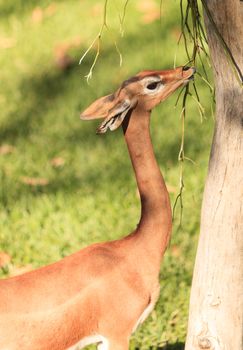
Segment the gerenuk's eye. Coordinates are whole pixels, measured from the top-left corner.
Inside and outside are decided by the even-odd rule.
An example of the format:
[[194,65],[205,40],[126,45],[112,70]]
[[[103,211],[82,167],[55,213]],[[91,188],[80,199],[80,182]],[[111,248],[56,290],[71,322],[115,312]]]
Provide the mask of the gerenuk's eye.
[[147,89],[151,90],[155,90],[158,86],[160,82],[155,82],[151,83],[147,85]]

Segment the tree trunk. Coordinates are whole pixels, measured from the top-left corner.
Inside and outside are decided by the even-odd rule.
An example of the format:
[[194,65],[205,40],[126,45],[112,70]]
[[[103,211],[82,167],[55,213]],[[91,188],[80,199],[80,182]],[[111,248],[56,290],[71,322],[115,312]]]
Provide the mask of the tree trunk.
[[[232,70],[211,20],[204,9],[205,24],[207,32],[216,88],[216,122],[202,207],[201,229],[194,271],[190,303],[188,332],[186,344],[186,350],[199,350],[204,349],[213,350],[243,350],[243,344],[243,91]],[[229,48],[239,68],[243,72],[243,2],[239,0],[218,1],[214,0],[206,0],[206,4],[217,27],[219,32]]]

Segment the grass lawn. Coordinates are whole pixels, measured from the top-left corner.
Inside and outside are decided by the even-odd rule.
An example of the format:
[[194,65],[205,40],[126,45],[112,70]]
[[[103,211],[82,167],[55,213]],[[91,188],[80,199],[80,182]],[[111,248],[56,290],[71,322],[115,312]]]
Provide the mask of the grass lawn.
[[[143,69],[160,69],[172,67],[180,28],[179,1],[163,1],[161,22],[158,17],[159,1],[132,1],[128,3],[123,38],[119,33],[119,18],[125,1],[111,1],[108,5],[108,24],[111,31],[104,30],[100,56],[93,72],[93,77],[88,85],[84,77],[88,73],[96,52],[92,49],[80,66],[78,61],[97,34],[102,22],[103,1],[84,1],[78,0],[60,1],[0,0],[0,62],[1,66],[0,111],[0,251],[10,256],[11,260],[0,268],[0,276],[5,277],[21,269],[35,268],[58,260],[93,242],[115,239],[123,236],[133,230],[139,219],[140,207],[133,173],[121,130],[102,136],[96,136],[95,131],[98,122],[81,122],[78,115],[93,100],[116,89],[122,81]],[[196,79],[201,101],[205,109],[205,118],[202,122],[194,99],[188,99],[185,138],[185,154],[196,163],[184,162],[183,226],[179,227],[180,209],[176,209],[172,239],[161,268],[161,295],[155,310],[132,338],[131,349],[182,349],[185,340],[191,279],[199,229],[200,209],[213,128],[210,94],[205,84],[200,79]],[[179,191],[180,171],[178,160],[181,136],[180,104],[174,109],[177,93],[154,110],[151,126],[155,152],[169,189],[172,205]],[[177,53],[177,66],[187,62],[182,44]],[[123,65],[119,67],[119,57],[114,46],[115,37],[123,57]]]

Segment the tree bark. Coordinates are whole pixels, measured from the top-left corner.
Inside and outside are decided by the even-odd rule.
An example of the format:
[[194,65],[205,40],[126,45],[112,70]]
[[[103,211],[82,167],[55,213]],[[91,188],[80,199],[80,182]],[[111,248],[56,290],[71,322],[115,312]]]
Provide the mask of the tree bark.
[[[203,201],[201,219],[201,229],[194,271],[190,302],[188,334],[187,333],[186,350],[243,350],[243,344],[243,91],[232,70],[211,20],[204,9],[204,16],[216,88],[216,122]],[[241,72],[243,71],[243,2],[239,0],[218,1],[214,0],[206,0],[206,4],[217,27],[219,32],[229,48]]]

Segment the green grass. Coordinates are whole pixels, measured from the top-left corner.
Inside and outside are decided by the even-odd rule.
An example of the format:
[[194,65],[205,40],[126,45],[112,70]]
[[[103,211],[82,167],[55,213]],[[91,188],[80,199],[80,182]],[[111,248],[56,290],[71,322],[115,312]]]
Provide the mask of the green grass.
[[[176,45],[176,37],[180,28],[179,2],[164,1],[162,19],[145,24],[139,6],[139,1],[129,3],[124,25],[125,35],[120,38],[117,11],[122,9],[121,2],[115,0],[108,8],[108,23],[123,55],[123,65],[119,68],[119,58],[109,33],[105,32],[100,57],[94,70],[93,78],[88,86],[84,77],[88,72],[95,54],[93,49],[80,67],[78,61],[99,30],[102,20],[102,1],[86,1],[74,0],[56,2],[52,12],[47,10],[51,1],[42,1],[40,6],[44,14],[42,19],[33,21],[33,11],[39,2],[35,1],[0,0],[0,58],[1,70],[0,101],[0,146],[6,144],[13,146],[12,152],[0,155],[0,251],[10,254],[12,268],[30,264],[35,268],[57,260],[91,243],[118,238],[133,230],[138,221],[140,209],[132,169],[121,130],[103,136],[95,136],[96,122],[81,122],[78,115],[93,100],[114,90],[120,82],[141,70],[172,67]],[[208,160],[213,124],[210,109],[210,95],[205,84],[198,80],[198,89],[205,112],[206,119],[201,123],[196,103],[189,98],[186,122],[185,147],[186,156],[194,160],[196,164],[184,163],[183,227],[179,227],[179,208],[177,208],[172,239],[161,268],[161,297],[151,316],[132,338],[131,349],[182,349],[185,340],[190,287],[199,227],[201,201]],[[152,125],[152,136],[156,155],[167,184],[174,190],[170,193],[172,205],[179,190],[179,169],[178,156],[181,134],[180,106],[174,109],[177,93],[153,112]],[[77,36],[81,44],[69,50],[74,63],[66,70],[58,69],[54,58],[54,48],[61,43],[73,42]],[[44,178],[49,182],[44,186],[31,186],[23,183],[23,177]],[[177,53],[177,65],[186,63],[184,50],[182,45]],[[50,160],[60,156],[65,162],[62,166],[55,168]],[[8,276],[8,266],[1,270],[1,277]]]

